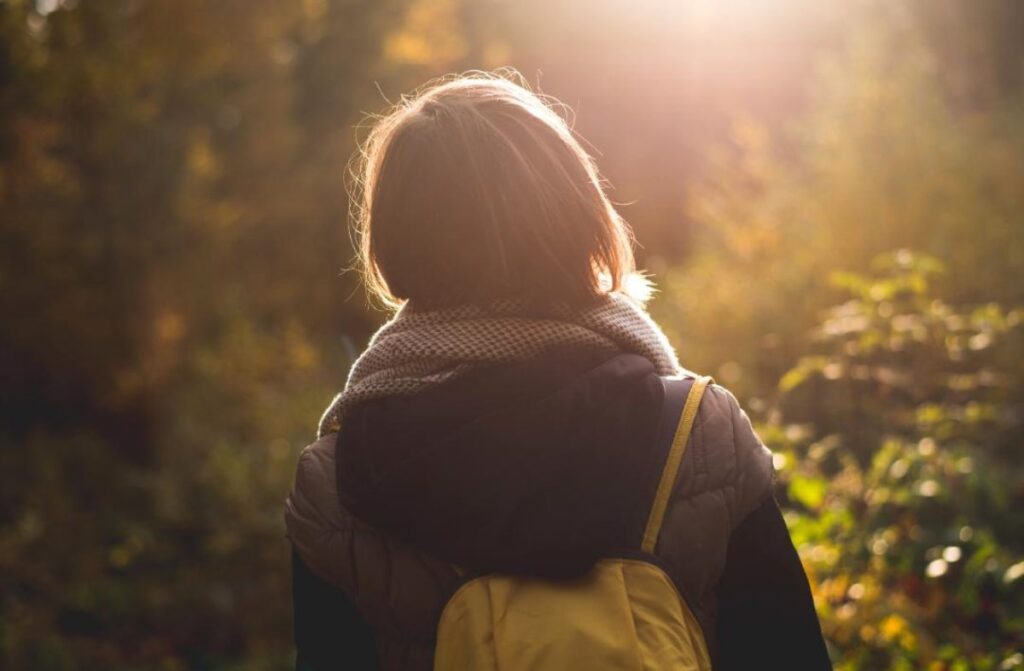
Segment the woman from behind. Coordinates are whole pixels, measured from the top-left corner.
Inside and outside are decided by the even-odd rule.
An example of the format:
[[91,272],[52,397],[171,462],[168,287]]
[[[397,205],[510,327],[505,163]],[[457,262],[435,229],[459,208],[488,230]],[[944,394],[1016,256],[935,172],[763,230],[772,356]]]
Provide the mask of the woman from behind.
[[[559,581],[585,575],[599,558],[639,546],[681,407],[667,395],[666,380],[690,376],[643,306],[649,285],[636,273],[628,228],[606,196],[595,165],[554,105],[505,75],[473,73],[428,84],[377,121],[361,153],[355,216],[366,285],[396,311],[352,367],[346,385],[323,414],[318,439],[303,452],[285,516],[293,551],[296,637],[300,669],[432,669],[439,620],[464,575],[507,574]],[[704,393],[677,478],[672,482],[654,555],[696,618],[716,670],[748,668],[830,669],[803,569],[772,495],[772,460],[730,392],[713,384]]]

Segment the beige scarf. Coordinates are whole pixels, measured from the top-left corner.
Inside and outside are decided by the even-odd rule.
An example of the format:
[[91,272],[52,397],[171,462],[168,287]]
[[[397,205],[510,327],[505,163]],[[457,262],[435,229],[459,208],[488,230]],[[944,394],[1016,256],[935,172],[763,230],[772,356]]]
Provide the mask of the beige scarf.
[[595,306],[580,310],[566,306],[528,307],[518,301],[506,300],[487,305],[470,305],[434,310],[419,310],[406,305],[374,334],[367,348],[352,366],[344,390],[334,398],[320,420],[318,437],[337,431],[346,408],[361,401],[388,396],[414,394],[428,387],[440,384],[476,368],[508,362],[527,360],[553,347],[578,346],[608,353],[632,353],[648,358],[660,375],[675,375],[681,371],[674,351],[663,333],[638,302],[620,293],[605,295]]

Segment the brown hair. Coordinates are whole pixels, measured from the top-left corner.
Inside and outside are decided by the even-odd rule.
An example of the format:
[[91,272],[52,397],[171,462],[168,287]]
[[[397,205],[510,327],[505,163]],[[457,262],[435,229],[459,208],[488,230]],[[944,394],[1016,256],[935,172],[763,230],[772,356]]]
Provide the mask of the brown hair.
[[352,205],[364,277],[371,293],[393,307],[408,301],[428,308],[514,297],[535,302],[586,303],[609,291],[628,290],[635,272],[631,232],[606,196],[596,166],[552,104],[526,88],[512,70],[498,73],[474,72],[433,82],[400,101],[388,114],[378,118],[357,158]]

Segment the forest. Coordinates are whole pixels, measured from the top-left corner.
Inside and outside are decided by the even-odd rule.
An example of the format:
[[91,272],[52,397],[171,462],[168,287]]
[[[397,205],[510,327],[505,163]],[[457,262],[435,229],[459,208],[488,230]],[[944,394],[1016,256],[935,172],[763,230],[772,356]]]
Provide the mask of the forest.
[[426,80],[452,72],[514,68],[537,90],[561,100],[608,182],[610,195],[636,233],[638,260],[658,288],[650,309],[690,370],[712,375],[736,394],[776,459],[777,497],[812,583],[816,608],[837,670],[1024,670],[1024,220],[1024,4],[1013,0],[587,0],[0,0],[0,668],[44,670],[292,669],[289,552],[281,513],[300,451],[315,435],[317,420],[385,312],[366,298],[353,265],[346,185],[351,158],[374,115]]

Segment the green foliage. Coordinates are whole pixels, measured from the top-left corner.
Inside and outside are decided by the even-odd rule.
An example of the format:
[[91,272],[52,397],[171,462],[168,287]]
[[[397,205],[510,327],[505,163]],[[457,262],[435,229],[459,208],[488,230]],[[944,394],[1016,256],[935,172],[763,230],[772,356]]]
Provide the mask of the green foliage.
[[1019,487],[1024,471],[1014,453],[1022,423],[1015,405],[1006,401],[1006,373],[993,367],[1003,347],[1021,344],[1024,310],[1005,310],[993,304],[957,311],[933,295],[929,280],[943,268],[935,259],[902,251],[877,258],[875,275],[836,274],[833,281],[851,297],[828,312],[816,335],[818,354],[805,357],[781,379],[779,406],[761,435],[774,450],[780,473],[779,485],[792,534],[811,575],[819,613],[839,669],[1010,669],[1022,666],[1016,652],[1024,641],[1024,522],[1015,513],[1024,503]]
[[332,371],[345,369],[346,361],[324,361],[296,325],[277,331],[258,329],[240,320],[217,339],[185,358],[178,382],[166,391],[152,462],[128,465],[96,436],[38,431],[18,445],[2,445],[2,471],[22,476],[6,483],[2,496],[17,503],[0,532],[0,570],[5,580],[0,648],[7,669],[232,668],[242,659],[246,669],[291,668],[290,565],[282,518],[282,501],[289,488],[297,453],[310,440],[317,415],[337,386]]

